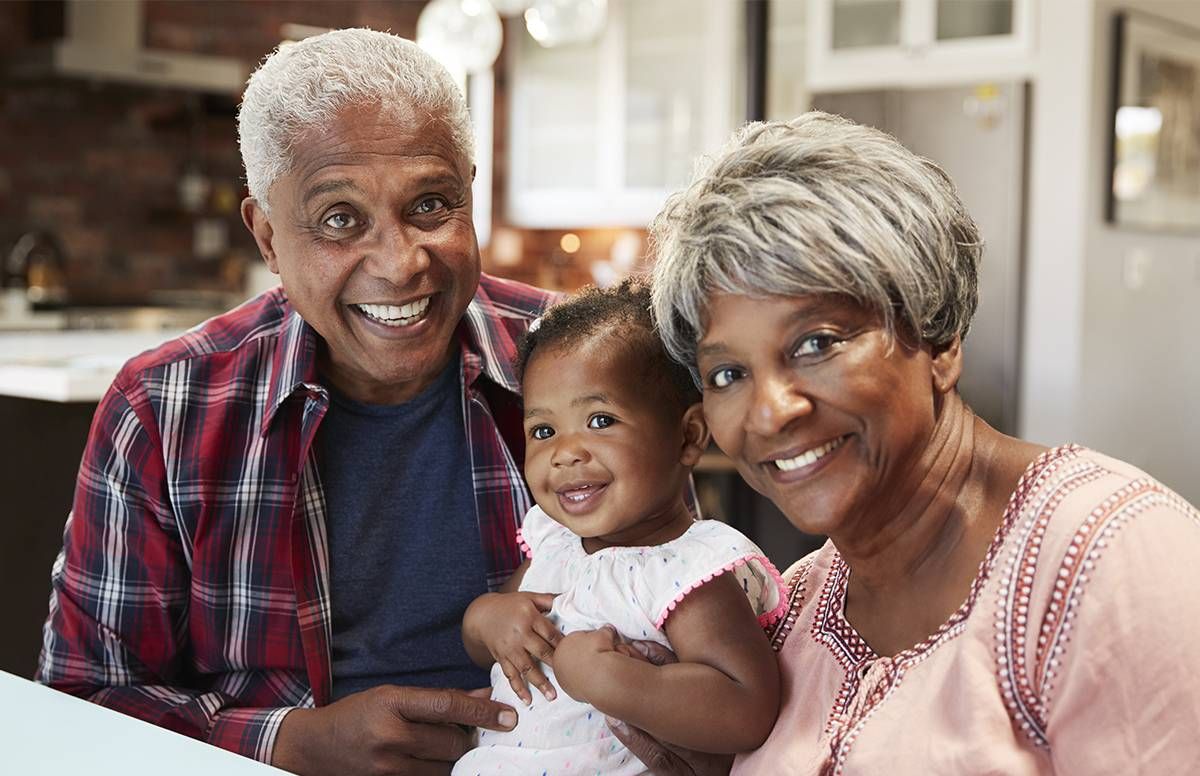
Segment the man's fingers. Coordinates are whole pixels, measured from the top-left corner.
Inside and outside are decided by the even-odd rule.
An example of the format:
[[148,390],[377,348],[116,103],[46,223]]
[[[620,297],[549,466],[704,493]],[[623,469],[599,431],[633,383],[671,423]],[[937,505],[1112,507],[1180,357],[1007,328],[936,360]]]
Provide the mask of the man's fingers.
[[434,762],[445,763],[453,763],[473,746],[471,734],[456,725],[447,724],[409,723],[399,730],[391,744],[387,748],[399,755],[404,755],[424,761],[428,765]]
[[420,688],[395,688],[390,704],[394,713],[410,722],[445,723],[482,727],[494,730],[508,730],[515,726],[517,719],[516,713],[511,707],[486,699],[475,697],[463,691]]

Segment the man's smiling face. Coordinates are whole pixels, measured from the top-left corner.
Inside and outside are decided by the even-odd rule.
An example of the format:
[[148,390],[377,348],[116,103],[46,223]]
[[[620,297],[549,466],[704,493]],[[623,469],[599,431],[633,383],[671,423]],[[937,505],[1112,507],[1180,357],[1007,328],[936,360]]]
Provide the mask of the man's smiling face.
[[321,370],[340,392],[365,403],[390,404],[412,399],[438,375],[450,356],[454,332],[479,283],[480,259],[471,214],[472,167],[452,142],[448,122],[416,111],[384,112],[370,106],[344,109],[328,127],[301,136],[292,153],[292,168],[271,186],[269,219],[252,199],[243,204],[243,214],[271,270],[279,275],[292,305],[324,340],[320,355]]

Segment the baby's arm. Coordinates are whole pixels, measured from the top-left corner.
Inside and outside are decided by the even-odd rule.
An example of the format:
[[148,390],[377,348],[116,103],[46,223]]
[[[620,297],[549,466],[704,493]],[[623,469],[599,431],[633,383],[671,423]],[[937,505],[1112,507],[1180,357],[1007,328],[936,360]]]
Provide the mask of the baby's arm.
[[680,662],[659,667],[615,652],[613,633],[604,631],[569,633],[555,650],[555,670],[563,690],[576,699],[590,703],[602,712],[644,730],[667,742],[699,751],[732,753],[755,749],[766,739],[777,717],[780,691],[777,662],[765,636],[734,575],[725,573],[687,595],[667,620],[666,633]]
[[516,694],[528,705],[531,701],[528,684],[536,686],[549,701],[556,696],[554,688],[539,667],[539,661],[551,664],[555,646],[563,636],[544,615],[552,606],[555,594],[518,592],[519,583],[528,567],[527,559],[501,588],[501,592],[484,594],[473,601],[464,614],[462,636],[467,653],[476,664],[488,669],[498,661]]

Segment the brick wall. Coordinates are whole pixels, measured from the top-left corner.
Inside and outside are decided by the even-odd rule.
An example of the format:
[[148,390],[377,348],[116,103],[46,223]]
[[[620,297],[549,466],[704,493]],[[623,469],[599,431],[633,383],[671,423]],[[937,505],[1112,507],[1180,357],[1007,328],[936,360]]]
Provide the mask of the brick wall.
[[[243,263],[257,260],[257,251],[236,210],[244,191],[235,130],[236,100],[168,90],[60,79],[31,81],[0,77],[0,257],[5,257],[20,234],[35,228],[55,232],[68,256],[67,283],[74,299],[83,302],[135,302],[157,289],[237,291]],[[287,22],[317,27],[368,26],[412,37],[423,0],[300,2],[265,0],[150,0],[144,4],[145,44],[150,47],[236,57],[250,68],[279,43],[281,26]],[[0,43],[9,54],[34,44],[32,29],[58,10],[51,3],[0,2]],[[193,231],[201,218],[225,226],[230,248],[223,255],[206,259],[194,258]],[[209,183],[209,192],[196,212],[184,208],[179,191],[182,176],[195,171]]]

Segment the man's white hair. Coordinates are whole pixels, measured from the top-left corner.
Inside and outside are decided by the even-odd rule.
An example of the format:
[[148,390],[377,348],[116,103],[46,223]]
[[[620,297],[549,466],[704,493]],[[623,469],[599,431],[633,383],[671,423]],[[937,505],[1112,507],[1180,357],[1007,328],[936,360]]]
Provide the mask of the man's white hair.
[[465,98],[446,68],[414,43],[393,34],[365,29],[339,29],[293,43],[284,43],[266,57],[249,79],[238,116],[239,144],[250,194],[269,213],[268,196],[274,182],[291,169],[293,145],[304,132],[326,127],[347,107],[378,105],[385,111],[402,112],[415,109],[448,126],[452,143],[469,166],[473,161],[473,136]]

